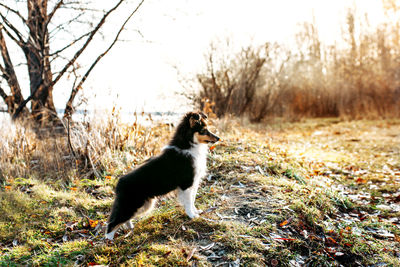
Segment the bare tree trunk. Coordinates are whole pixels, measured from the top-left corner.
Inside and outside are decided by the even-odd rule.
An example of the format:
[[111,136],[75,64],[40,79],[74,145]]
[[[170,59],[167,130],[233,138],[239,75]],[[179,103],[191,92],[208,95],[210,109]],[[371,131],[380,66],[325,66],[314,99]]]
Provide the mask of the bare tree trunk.
[[1,94],[7,106],[10,113],[13,113],[18,106],[23,100],[23,98],[18,80],[15,72],[14,67],[9,54],[2,31],[2,25],[0,25],[0,51],[3,59],[4,65],[4,69],[0,64],[1,71],[7,82],[9,87],[10,87],[11,95],[7,96],[1,88]]
[[[28,116],[42,126],[57,126],[62,125],[62,120],[58,118],[53,99],[53,90],[62,77],[71,72],[77,77],[76,70],[77,60],[89,45],[105,23],[107,18],[123,4],[126,0],[119,0],[108,10],[91,9],[85,1],[68,1],[58,0],[54,1],[42,0],[27,0],[26,11],[21,12],[10,3],[6,4],[0,1],[0,55],[3,60],[0,64],[0,80],[6,80],[10,93],[0,87],[0,96],[6,104],[9,112],[13,119]],[[19,47],[24,55],[29,77],[30,95],[24,99],[9,53],[7,44],[3,34]],[[73,100],[95,66],[108,52],[118,40],[120,35],[126,24],[145,0],[142,0],[124,22],[110,46],[96,58],[77,85],[73,84],[71,95],[67,103],[65,113],[69,117],[73,111]],[[68,31],[67,28],[74,29],[76,25],[80,26],[86,23],[83,32],[78,30],[80,36],[74,36],[58,49],[50,53],[50,40],[56,39],[57,33]],[[57,10],[75,13],[71,20],[63,21],[55,25],[52,19]],[[80,20],[81,15],[88,11],[95,15],[100,15],[100,20],[95,23]],[[66,61],[61,69],[53,73],[51,63],[55,69],[56,63]],[[26,105],[31,101],[30,110]]]
[[31,102],[31,112],[35,120],[40,123],[50,122],[59,125],[61,122],[57,115],[52,96],[53,85],[52,84],[52,72],[49,59],[49,37],[47,25],[48,20],[47,9],[47,1],[27,0],[28,14],[27,25],[29,29],[30,40],[22,47],[28,64],[28,70],[30,81],[30,91],[33,96]]

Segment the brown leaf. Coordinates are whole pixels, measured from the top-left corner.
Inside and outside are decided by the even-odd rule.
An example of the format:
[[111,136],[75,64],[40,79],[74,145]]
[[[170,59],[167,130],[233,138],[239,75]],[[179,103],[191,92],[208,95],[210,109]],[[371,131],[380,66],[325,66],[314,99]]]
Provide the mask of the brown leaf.
[[271,263],[271,266],[277,266],[279,264],[278,260],[274,259],[272,259],[270,263]]
[[294,219],[291,217],[290,218],[280,223],[280,227],[284,227],[288,225],[290,223],[292,223],[290,222]]
[[330,237],[327,237],[327,241],[331,242],[329,243],[337,244],[337,241]]
[[280,227],[282,227],[288,224],[289,222],[290,221],[287,220],[283,221],[281,224],[280,222]]
[[189,261],[193,256],[196,250],[196,248],[193,248],[189,254],[186,258],[187,261]]
[[162,256],[164,257],[168,257],[171,253],[173,251],[169,251],[167,252]]
[[89,224],[91,228],[94,228],[98,225],[99,221],[97,220],[93,220],[89,219]]
[[363,183],[363,184],[367,182],[368,181],[364,179],[360,177],[356,179],[356,182],[360,184]]

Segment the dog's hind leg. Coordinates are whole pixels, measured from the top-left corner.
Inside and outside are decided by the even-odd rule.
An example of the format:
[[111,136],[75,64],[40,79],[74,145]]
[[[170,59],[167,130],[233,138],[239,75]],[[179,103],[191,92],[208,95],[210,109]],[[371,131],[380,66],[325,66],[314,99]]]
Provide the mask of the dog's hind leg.
[[105,235],[105,238],[109,240],[113,240],[115,234],[118,229],[118,227],[114,227],[112,231],[108,232],[108,229]]
[[132,222],[130,221],[132,220],[128,220],[125,224],[125,227],[129,230],[133,230],[134,228],[134,226]]
[[157,201],[157,199],[155,198],[150,198],[144,202],[143,206],[139,208],[137,212],[136,211],[135,216],[143,216],[149,213],[154,207]]
[[132,234],[133,232],[134,226],[132,222],[130,221],[132,220],[129,220],[123,225],[127,228],[128,232],[124,237],[125,238],[126,238]]
[[[114,237],[114,235],[120,225],[124,223],[130,223],[129,219],[138,211],[138,208],[142,205],[137,205],[140,203],[136,203],[136,205],[131,201],[129,202],[130,199],[125,199],[117,198],[114,203],[108,222],[106,233],[106,239],[108,239],[112,240]],[[133,229],[133,224],[132,227]]]

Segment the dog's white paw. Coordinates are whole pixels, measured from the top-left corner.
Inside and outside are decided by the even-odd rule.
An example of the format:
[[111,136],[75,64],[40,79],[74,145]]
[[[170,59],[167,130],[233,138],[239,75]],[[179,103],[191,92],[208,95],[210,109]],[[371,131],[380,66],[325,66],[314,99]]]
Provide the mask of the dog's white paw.
[[105,239],[109,241],[113,241],[115,232],[111,232],[107,234],[105,234]]
[[189,211],[191,212],[186,212],[186,213],[190,219],[193,219],[199,217],[199,214],[195,211]]

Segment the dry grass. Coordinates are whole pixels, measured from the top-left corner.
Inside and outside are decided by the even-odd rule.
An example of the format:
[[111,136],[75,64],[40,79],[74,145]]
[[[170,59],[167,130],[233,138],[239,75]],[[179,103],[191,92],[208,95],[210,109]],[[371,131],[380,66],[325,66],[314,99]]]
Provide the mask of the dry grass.
[[[267,125],[253,125],[228,118],[214,121],[214,126],[225,140],[209,153],[209,175],[200,189],[196,203],[199,208],[205,211],[199,219],[190,220],[174,199],[163,199],[154,213],[137,222],[133,234],[123,237],[127,233],[122,229],[113,244],[104,243],[102,229],[110,209],[113,197],[113,187],[119,175],[126,172],[144,159],[158,152],[172,133],[170,126],[153,123],[151,128],[136,124],[122,125],[115,112],[103,122],[72,126],[71,140],[77,155],[82,157],[82,163],[77,163],[69,150],[66,137],[38,138],[29,131],[15,126],[9,131],[2,131],[1,150],[8,154],[0,162],[3,175],[0,191],[0,242],[1,246],[0,261],[4,266],[31,265],[87,265],[94,264],[136,266],[189,266],[242,265],[246,266],[304,264],[311,266],[366,265],[377,264],[398,265],[400,254],[399,190],[400,170],[398,151],[400,125],[399,121],[364,121],[344,122],[337,120],[310,120],[298,123],[277,122]],[[55,164],[56,148],[61,148],[59,159],[68,155],[71,159]],[[44,162],[30,162],[39,153]],[[46,160],[54,165],[45,167]]]
[[[1,179],[30,178],[44,180],[62,181],[69,184],[75,179],[97,178],[107,175],[118,174],[132,168],[139,162],[158,153],[162,147],[167,141],[172,130],[171,124],[158,124],[146,127],[137,122],[138,116],[133,117],[133,124],[122,124],[119,112],[115,109],[106,117],[102,116],[80,123],[71,123],[69,136],[62,134],[53,134],[44,129],[37,131],[20,124],[13,124],[9,121],[5,121],[0,137],[4,141],[0,146],[0,152],[2,156],[0,163]],[[144,118],[152,125],[150,116]],[[65,122],[66,126],[68,129],[68,122]]]

